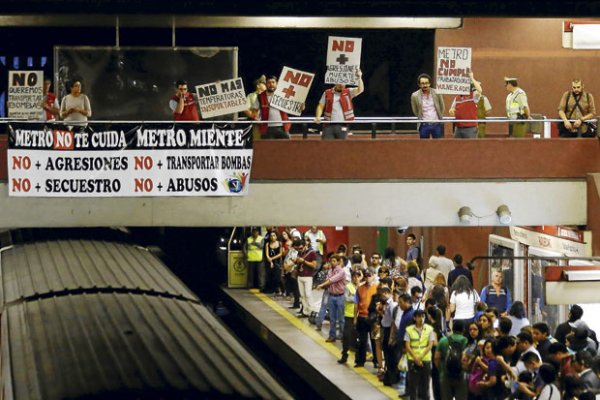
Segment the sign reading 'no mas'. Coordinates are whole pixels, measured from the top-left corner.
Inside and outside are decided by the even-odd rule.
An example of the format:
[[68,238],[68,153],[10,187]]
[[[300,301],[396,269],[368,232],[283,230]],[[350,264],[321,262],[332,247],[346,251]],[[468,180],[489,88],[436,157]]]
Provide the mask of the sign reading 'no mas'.
[[284,66],[279,79],[276,90],[270,100],[270,106],[277,109],[296,116],[300,116],[304,108],[304,104],[314,78],[314,74],[294,69]]
[[328,40],[327,63],[327,70],[325,76],[325,84],[332,84],[340,83],[348,85],[357,85],[358,83],[356,75],[356,71],[360,68],[360,65],[362,38],[333,37],[331,35]]

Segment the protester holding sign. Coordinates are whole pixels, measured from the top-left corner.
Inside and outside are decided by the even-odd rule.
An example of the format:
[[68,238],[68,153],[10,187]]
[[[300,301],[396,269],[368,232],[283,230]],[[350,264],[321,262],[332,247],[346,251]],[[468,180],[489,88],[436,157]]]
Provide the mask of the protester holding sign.
[[169,101],[169,106],[172,111],[176,121],[198,121],[200,120],[195,99],[192,93],[189,92],[187,82],[183,80],[176,81],[177,92]]
[[[260,120],[260,115],[258,111],[252,109],[254,102],[257,101],[259,95],[266,90],[266,79],[265,75],[261,75],[259,78],[254,81],[255,91],[247,95],[247,110],[244,111],[244,113],[249,119],[254,120]],[[253,140],[260,140],[260,125],[256,123],[253,127]]]
[[[476,120],[478,111],[478,103],[480,100],[482,88],[479,82],[474,79],[473,71],[469,71],[469,77],[471,81],[471,92],[467,95],[458,95],[454,98],[449,114],[459,120]],[[477,138],[477,122],[465,122],[457,121],[455,124],[454,138]]]
[[289,120],[287,113],[270,106],[271,99],[277,88],[277,77],[272,75],[267,77],[266,84],[266,91],[262,92],[256,99],[253,104],[251,110],[259,111],[261,121],[268,121],[270,122],[261,124],[260,129],[262,138],[267,139],[289,139],[289,131],[291,124],[282,122]]
[[9,71],[7,98],[7,109],[9,118],[33,120],[38,119],[42,112],[43,88],[43,71]]
[[69,86],[70,94],[63,98],[61,103],[60,114],[65,122],[74,122],[85,123],[92,114],[90,102],[88,98],[85,94],[82,94],[82,86],[81,81],[76,80],[71,83],[70,89]]
[[346,139],[348,132],[348,128],[346,124],[340,124],[339,122],[349,121],[354,120],[354,112],[352,99],[360,94],[364,91],[364,84],[362,78],[362,73],[359,68],[356,72],[357,87],[352,89],[347,89],[343,83],[336,83],[334,87],[329,89],[324,92],[320,99],[315,112],[315,121],[318,125],[321,121],[322,114],[327,121],[336,122],[338,123],[325,124],[323,127],[322,139]]
[[43,83],[43,98],[42,105],[43,111],[41,114],[41,121],[55,121],[56,117],[60,116],[60,107],[57,100],[56,95],[52,92],[50,92],[50,88],[52,84],[51,79],[45,79]]
[[426,122],[420,122],[418,125],[419,134],[421,139],[425,139],[429,138],[438,139],[443,137],[443,124],[438,122],[428,122],[442,119],[445,108],[443,97],[435,89],[431,88],[431,77],[427,74],[420,74],[417,80],[420,89],[412,93],[411,98],[411,106],[414,115]]

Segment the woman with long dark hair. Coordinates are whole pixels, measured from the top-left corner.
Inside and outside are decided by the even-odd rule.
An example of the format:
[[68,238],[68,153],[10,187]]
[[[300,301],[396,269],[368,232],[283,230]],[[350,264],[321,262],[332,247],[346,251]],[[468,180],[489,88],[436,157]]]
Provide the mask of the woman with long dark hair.
[[523,327],[530,325],[530,322],[526,316],[526,312],[525,307],[523,302],[517,300],[512,304],[510,308],[508,317],[512,322],[512,327],[509,334],[515,336],[520,332]]
[[92,114],[90,102],[88,97],[82,93],[82,85],[80,80],[71,81],[67,87],[70,93],[70,94],[64,97],[61,103],[60,114],[65,122],[84,124],[84,125]]
[[465,326],[471,323],[474,319],[476,305],[479,300],[479,296],[473,288],[468,278],[463,275],[460,275],[453,284],[451,289],[450,304],[449,308],[450,313],[454,313],[453,320],[462,320]]
[[[432,349],[432,353],[435,354],[438,343],[441,338],[445,336],[445,330],[442,310],[434,305],[426,308],[427,321],[433,328],[436,335],[436,339],[434,342]],[[433,362],[431,374],[433,394],[435,400],[441,400],[441,394],[439,370]]]
[[283,257],[283,247],[280,242],[276,231],[272,230],[269,235],[269,240],[267,246],[266,256],[267,264],[266,262],[267,276],[267,286],[266,293],[274,293],[277,295],[282,295],[281,280],[281,268]]

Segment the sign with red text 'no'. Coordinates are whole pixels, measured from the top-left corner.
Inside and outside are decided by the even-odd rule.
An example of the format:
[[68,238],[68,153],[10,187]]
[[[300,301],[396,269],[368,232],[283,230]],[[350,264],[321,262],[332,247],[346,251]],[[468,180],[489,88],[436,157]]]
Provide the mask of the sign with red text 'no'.
[[436,91],[441,94],[452,94],[465,95],[470,93],[470,89],[471,81],[469,76],[469,72],[471,67],[472,55],[472,49],[464,47],[438,47],[437,52]]
[[284,66],[278,81],[276,89],[270,101],[270,106],[277,109],[299,117],[304,109],[304,104],[314,78],[314,74],[294,69]]
[[357,85],[358,81],[356,76],[356,72],[360,67],[361,50],[362,44],[362,38],[332,37],[331,35],[328,39],[328,47],[326,63],[327,63],[327,70],[325,76],[325,84],[332,84],[341,83],[347,85]]
[[210,118],[222,115],[232,114],[243,111],[247,109],[245,93],[242,78],[233,79],[200,85],[196,85],[196,90],[202,118]]

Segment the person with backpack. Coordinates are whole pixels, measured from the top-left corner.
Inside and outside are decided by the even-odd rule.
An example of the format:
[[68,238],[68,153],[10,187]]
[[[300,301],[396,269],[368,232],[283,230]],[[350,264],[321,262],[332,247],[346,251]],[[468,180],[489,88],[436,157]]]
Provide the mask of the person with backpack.
[[441,338],[438,343],[435,354],[434,362],[439,372],[442,400],[466,400],[468,395],[468,387],[463,375],[462,362],[463,352],[467,345],[468,340],[464,335],[464,326],[463,321],[457,320],[454,325],[452,334]]

